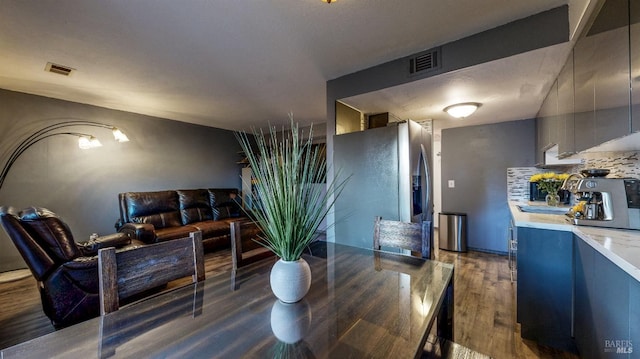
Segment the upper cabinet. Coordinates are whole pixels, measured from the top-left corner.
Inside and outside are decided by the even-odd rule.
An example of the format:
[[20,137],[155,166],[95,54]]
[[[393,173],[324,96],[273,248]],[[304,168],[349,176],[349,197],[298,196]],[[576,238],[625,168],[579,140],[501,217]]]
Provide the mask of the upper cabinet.
[[541,166],[545,164],[545,151],[557,143],[557,108],[558,104],[557,91],[557,80],[552,86],[544,100],[538,113],[536,119],[536,166]]
[[558,156],[562,158],[594,147],[640,130],[640,0],[605,0],[592,16],[590,23],[577,41],[572,52],[542,105],[537,118],[537,163],[542,158],[545,150],[554,144],[558,144]]
[[632,106],[632,132],[636,132],[640,131],[640,1],[635,0],[630,2],[630,48],[631,80],[632,96],[631,100]]
[[569,56],[566,63],[558,76],[557,83],[558,111],[558,129],[557,140],[559,157],[565,157],[575,153],[574,120],[574,61],[572,52]]
[[581,151],[595,146],[604,142],[624,136],[631,132],[630,86],[629,5],[628,0],[607,0],[597,13],[592,24],[576,43],[574,50],[574,125],[575,133],[574,142],[576,151]]
[[557,80],[552,86],[543,103],[539,111],[538,116],[538,149],[544,151],[556,144],[558,139],[558,107],[557,84]]

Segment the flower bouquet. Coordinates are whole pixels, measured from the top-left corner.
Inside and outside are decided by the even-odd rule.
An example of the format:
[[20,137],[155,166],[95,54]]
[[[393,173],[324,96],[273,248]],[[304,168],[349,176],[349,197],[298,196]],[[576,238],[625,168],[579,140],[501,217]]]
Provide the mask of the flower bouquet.
[[542,173],[536,174],[530,177],[530,182],[537,183],[538,188],[543,191],[547,193],[545,198],[548,205],[553,206],[558,206],[560,203],[560,196],[557,194],[564,181],[570,175],[565,173],[559,174],[552,172]]

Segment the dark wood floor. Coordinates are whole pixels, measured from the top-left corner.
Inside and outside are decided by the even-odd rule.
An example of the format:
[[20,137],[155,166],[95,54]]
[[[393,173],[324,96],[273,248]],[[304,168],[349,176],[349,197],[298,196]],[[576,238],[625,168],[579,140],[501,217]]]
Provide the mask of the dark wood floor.
[[[506,257],[478,252],[459,253],[436,250],[436,259],[455,264],[455,342],[495,358],[576,358],[576,356],[537,345],[537,343],[521,339],[515,313],[515,295],[516,283],[511,283]],[[0,285],[0,349],[52,332],[54,329],[42,311],[34,277],[29,277]],[[206,275],[230,270],[231,265],[229,249],[205,254]]]

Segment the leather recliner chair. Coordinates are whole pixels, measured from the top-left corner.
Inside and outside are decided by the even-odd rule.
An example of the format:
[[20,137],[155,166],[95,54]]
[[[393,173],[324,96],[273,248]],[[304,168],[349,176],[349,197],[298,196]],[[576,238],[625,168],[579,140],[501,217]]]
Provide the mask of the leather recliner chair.
[[119,233],[98,238],[85,243],[76,243],[68,226],[54,213],[44,208],[30,207],[18,212],[9,207],[0,207],[0,221],[17,248],[37,281],[44,312],[56,328],[65,327],[100,315],[98,280],[98,262],[96,254],[100,248],[113,247],[120,248],[131,244],[130,238],[123,233]]

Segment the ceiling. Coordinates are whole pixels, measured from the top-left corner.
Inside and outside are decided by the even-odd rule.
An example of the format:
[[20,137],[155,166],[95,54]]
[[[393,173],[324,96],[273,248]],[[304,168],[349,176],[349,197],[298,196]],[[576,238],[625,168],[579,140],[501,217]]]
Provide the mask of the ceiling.
[[[432,119],[439,129],[501,122],[522,119],[534,118],[565,60],[570,48],[569,42],[466,68],[402,85],[343,99],[342,102],[366,114],[386,112],[393,114],[395,119],[421,121]],[[464,102],[477,102],[481,104],[477,111],[468,118],[458,119],[454,118],[443,111],[446,106]]]
[[[578,8],[585,8],[589,0],[547,0],[525,1],[497,0],[404,0],[400,3],[386,0],[340,0],[329,5],[318,0],[236,1],[199,0],[172,1],[168,0],[104,1],[90,0],[2,0],[0,6],[0,88],[220,128],[236,130],[286,122],[289,111],[302,124],[326,121],[326,81],[462,38],[569,2],[571,22]],[[451,94],[457,91],[466,92],[465,100],[483,102],[476,118],[485,121],[520,118],[535,113],[569,50],[566,44],[536,51],[536,56],[521,55],[416,82],[397,89],[385,90],[372,99],[397,106],[384,111],[405,111],[410,118],[427,117],[436,119],[453,98]],[[68,78],[43,71],[48,61],[76,69]],[[360,98],[364,107],[370,104]],[[428,96],[417,96],[424,91]]]

